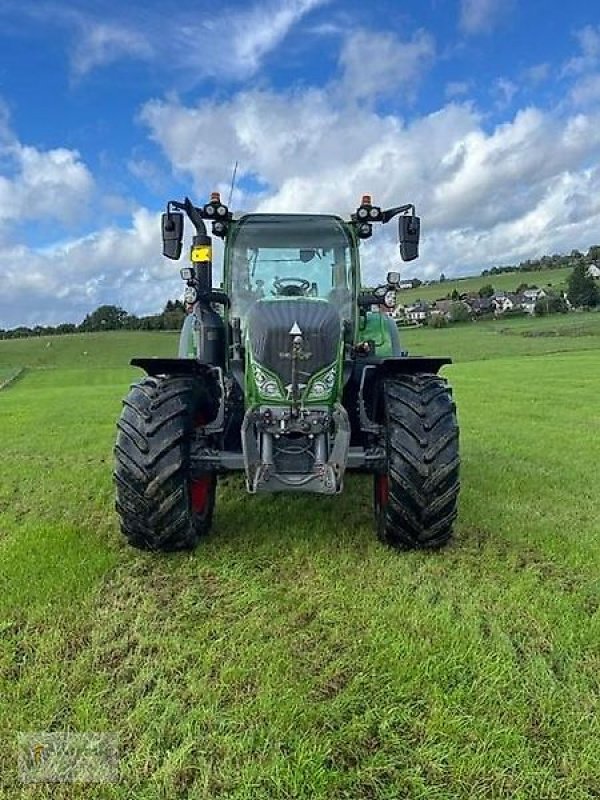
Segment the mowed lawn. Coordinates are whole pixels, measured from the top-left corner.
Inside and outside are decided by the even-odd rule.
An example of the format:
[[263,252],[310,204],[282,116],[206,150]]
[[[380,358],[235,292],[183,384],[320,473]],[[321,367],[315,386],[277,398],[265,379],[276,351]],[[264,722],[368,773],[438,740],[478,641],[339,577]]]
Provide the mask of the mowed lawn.
[[[120,400],[137,371],[125,366],[130,355],[174,353],[176,337],[170,334],[103,334],[0,343],[0,370],[25,365],[25,375],[0,394],[0,698],[0,765],[6,798],[387,798],[532,798],[580,800],[600,795],[600,482],[600,329],[594,315],[506,326],[506,333],[474,323],[444,331],[406,331],[411,350],[455,354],[458,362],[444,371],[454,386],[461,424],[463,467],[460,517],[453,545],[438,553],[394,553],[377,544],[372,528],[370,478],[351,475],[342,497],[246,496],[240,477],[222,480],[213,532],[193,554],[149,555],[129,549],[121,540],[113,508],[112,447]],[[109,785],[20,785],[17,772],[18,731],[115,732],[119,737],[121,782]]]

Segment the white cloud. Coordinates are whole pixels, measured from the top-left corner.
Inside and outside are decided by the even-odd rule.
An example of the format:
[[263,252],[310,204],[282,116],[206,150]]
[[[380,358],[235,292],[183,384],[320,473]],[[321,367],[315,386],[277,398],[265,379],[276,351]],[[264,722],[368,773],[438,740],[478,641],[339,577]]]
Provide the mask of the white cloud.
[[73,39],[70,55],[72,74],[78,79],[93,70],[119,60],[130,59],[152,61],[178,80],[178,85],[193,86],[208,76],[224,79],[241,79],[254,75],[260,68],[264,59],[279,46],[294,27],[309,13],[330,0],[257,0],[241,8],[219,7],[217,11],[198,4],[147,4],[142,15],[136,9],[126,5],[98,8],[83,0],[73,0],[68,4],[23,0],[19,3],[0,8],[0,13],[26,18],[29,24],[42,25],[48,29],[63,28],[70,32]]
[[527,82],[532,85],[535,86],[543,82],[548,79],[551,73],[551,68],[549,62],[544,62],[531,66],[524,71],[524,77]]
[[18,142],[8,132],[4,144],[0,149],[5,174],[0,174],[0,225],[9,220],[17,221],[46,218],[60,221],[67,224],[80,219],[92,195],[94,183],[91,173],[82,161],[77,151],[59,148],[44,151]]
[[600,103],[600,74],[594,73],[583,77],[576,82],[572,88],[570,94],[572,100],[578,107],[588,107]]
[[416,85],[420,82],[422,75],[431,65],[435,56],[435,42],[430,34],[422,30],[417,31],[409,41],[402,41],[392,33],[378,33],[360,30],[347,37],[340,55],[340,63],[343,74],[342,81],[343,91],[357,98],[366,98],[387,92],[401,86],[409,98],[414,97]]
[[445,96],[448,98],[453,98],[465,95],[469,92],[471,84],[469,81],[450,81],[445,88]]
[[[261,195],[242,197],[247,210],[332,211],[347,215],[356,205],[362,193],[370,191],[383,206],[413,200],[423,219],[422,258],[403,268],[405,274],[428,276],[460,274],[547,253],[589,247],[600,228],[600,167],[600,118],[586,113],[563,119],[535,108],[521,110],[510,120],[489,130],[471,105],[453,103],[407,124],[397,117],[342,103],[334,89],[283,93],[252,91],[221,102],[205,102],[194,108],[158,100],[147,106],[142,117],[178,172],[195,185],[195,197],[200,202],[214,185],[226,190],[229,168],[235,157],[240,158],[240,177],[252,175],[267,187]],[[0,249],[0,326],[80,320],[101,303],[116,303],[137,314],[160,310],[167,298],[177,297],[181,289],[177,266],[160,256],[159,214],[139,207],[125,230],[110,226],[87,237],[37,250],[19,245]],[[379,278],[400,261],[392,224],[363,246],[364,279],[368,282]]]
[[142,33],[114,24],[101,23],[93,22],[82,16],[79,20],[80,33],[72,54],[72,66],[75,74],[81,77],[94,69],[108,64],[123,58],[136,58],[149,59],[153,54],[153,46]]
[[[519,110],[512,119],[488,131],[470,104],[451,104],[407,124],[395,115],[382,115],[361,105],[344,104],[332,88],[283,94],[264,91],[246,92],[221,103],[206,101],[194,107],[156,101],[147,105],[142,116],[178,174],[189,179],[199,197],[203,198],[234,158],[240,159],[241,173],[257,177],[267,188],[255,203],[258,210],[351,212],[363,192],[370,191],[384,206],[413,200],[422,214],[424,237],[421,261],[408,269],[425,274],[463,272],[562,249],[587,246],[597,237],[598,211],[594,202],[583,203],[582,198],[593,185],[589,165],[600,161],[600,117],[584,113],[565,118],[533,108]],[[397,249],[390,233],[365,246],[367,273],[372,276],[397,261]]]
[[494,29],[498,22],[506,12],[510,10],[511,0],[461,0],[460,26],[467,34],[474,34],[487,33]]
[[20,324],[55,324],[66,321],[79,322],[90,311],[104,303],[121,305],[131,312],[143,313],[160,310],[168,298],[176,297],[182,291],[177,266],[161,257],[159,214],[140,207],[134,213],[129,228],[108,227],[86,237],[39,249],[20,245],[0,248],[0,274],[2,290],[0,297],[0,328]]
[[231,60],[231,65],[242,75],[254,74],[258,69],[263,58],[280,44],[291,29],[309,12],[323,4],[327,0],[270,0],[270,2],[258,4],[245,11],[229,15],[222,22],[221,38],[230,40],[230,46],[225,49],[225,54],[215,51],[221,62],[225,56],[224,66]]
[[600,27],[594,27],[589,25],[575,32],[575,37],[579,44],[580,51],[578,55],[567,61],[562,70],[562,74],[567,76],[580,75],[595,69],[600,61]]
[[[190,183],[189,193],[201,202],[214,187],[227,194],[231,168],[238,159],[240,184],[247,189],[236,193],[236,206],[251,210],[352,212],[364,191],[384,206],[413,201],[423,218],[422,259],[403,270],[417,275],[461,274],[550,252],[588,248],[600,229],[600,116],[589,109],[596,96],[595,72],[580,73],[572,96],[582,113],[523,108],[495,126],[469,102],[450,102],[434,112],[404,120],[399,113],[380,113],[364,96],[412,86],[434,57],[434,42],[425,31],[404,42],[389,34],[371,34],[358,30],[344,40],[339,76],[323,88],[242,91],[225,99],[204,99],[193,106],[173,99],[152,100],[143,107],[140,118],[178,176]],[[155,311],[181,290],[177,266],[161,258],[158,213],[137,207],[127,228],[107,227],[88,236],[38,249],[8,242],[0,224],[0,326],[79,320],[100,303],[118,303],[136,314]],[[44,151],[16,141],[0,105],[0,164],[7,164],[0,180],[0,219],[56,219],[67,223],[93,194],[93,178],[77,152],[63,148]],[[247,28],[231,29],[231,49],[211,61],[213,70],[230,60],[228,76],[254,70],[316,2],[285,3],[286,13],[268,31],[255,36],[260,18],[247,11]],[[371,282],[399,263],[393,225],[388,225],[364,246],[365,280]],[[136,174],[163,180],[141,156],[130,160],[129,168]],[[496,86],[505,101],[516,102],[515,85],[500,78]],[[213,47],[218,48],[225,18],[216,17]],[[446,87],[455,98],[469,89],[465,83]],[[191,40],[197,30],[191,22],[177,43]],[[588,58],[594,57],[593,35],[582,44]],[[248,185],[261,186],[260,192],[248,192]],[[193,58],[202,59],[207,51],[199,49]],[[349,85],[358,87],[355,92],[341,91]]]
[[494,90],[497,97],[498,98],[496,103],[497,107],[503,109],[510,105],[515,95],[518,91],[518,86],[513,82],[503,77],[495,79]]

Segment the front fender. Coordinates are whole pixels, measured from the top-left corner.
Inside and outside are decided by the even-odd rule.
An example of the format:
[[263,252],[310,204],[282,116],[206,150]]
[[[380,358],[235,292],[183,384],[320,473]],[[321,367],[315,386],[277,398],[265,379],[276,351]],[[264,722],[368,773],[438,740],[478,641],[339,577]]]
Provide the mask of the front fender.
[[384,358],[376,365],[377,373],[383,377],[394,375],[424,373],[433,374],[437,374],[442,367],[452,363],[452,359],[448,357],[401,356]]
[[144,369],[149,376],[161,376],[165,375],[174,376],[205,376],[215,372],[215,368],[209,365],[192,358],[170,358],[153,357],[149,358],[134,358],[130,361],[130,365]]

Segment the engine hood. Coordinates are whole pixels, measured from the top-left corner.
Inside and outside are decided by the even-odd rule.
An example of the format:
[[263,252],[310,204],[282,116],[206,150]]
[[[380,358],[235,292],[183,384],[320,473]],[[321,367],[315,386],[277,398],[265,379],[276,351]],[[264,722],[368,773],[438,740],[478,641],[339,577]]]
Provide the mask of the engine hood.
[[302,336],[304,354],[298,364],[299,376],[302,383],[306,384],[312,375],[336,362],[339,353],[342,327],[340,315],[334,306],[325,300],[301,298],[289,298],[258,301],[247,318],[247,345],[250,349],[253,361],[278,375],[284,385],[290,383],[292,371],[291,350],[294,336]]

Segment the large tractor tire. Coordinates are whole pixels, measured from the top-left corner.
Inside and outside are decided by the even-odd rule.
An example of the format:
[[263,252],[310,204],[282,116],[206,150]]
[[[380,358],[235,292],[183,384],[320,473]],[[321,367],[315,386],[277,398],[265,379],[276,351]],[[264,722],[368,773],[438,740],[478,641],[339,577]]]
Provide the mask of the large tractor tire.
[[450,538],[457,511],[459,487],[459,434],[454,402],[445,380],[436,375],[420,374],[399,376],[385,380],[383,388],[383,405],[385,429],[386,469],[384,473],[375,476],[374,501],[378,537],[387,544],[402,549],[442,547]]
[[211,398],[197,379],[185,377],[147,377],[133,387],[125,399],[122,414],[117,424],[118,430],[115,452],[116,509],[120,517],[121,531],[132,546],[142,549],[167,551],[191,549],[211,527],[216,491],[216,478],[214,474],[199,476],[192,475],[190,449],[195,426],[206,421]]

